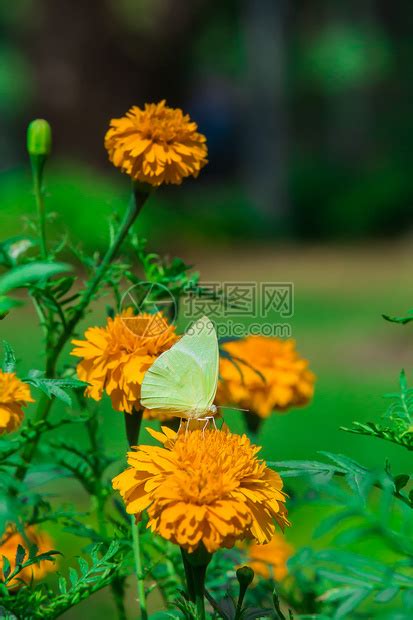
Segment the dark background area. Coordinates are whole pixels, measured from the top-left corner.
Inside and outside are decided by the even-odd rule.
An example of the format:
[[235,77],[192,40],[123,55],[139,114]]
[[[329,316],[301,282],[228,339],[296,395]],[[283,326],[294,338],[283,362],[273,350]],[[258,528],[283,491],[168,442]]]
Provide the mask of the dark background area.
[[[56,174],[63,186],[77,188],[69,199],[73,204],[75,233],[77,208],[87,221],[82,203],[88,199],[90,222],[103,201],[104,214],[113,207],[112,199],[126,183],[108,163],[102,141],[110,118],[123,115],[130,106],[166,98],[168,103],[190,112],[208,138],[210,162],[197,182],[188,182],[178,195],[174,187],[162,193],[157,210],[178,226],[184,237],[206,237],[219,227],[219,238],[283,237],[310,240],[351,239],[405,234],[411,226],[413,118],[411,111],[413,85],[410,78],[413,55],[413,9],[408,2],[315,0],[310,1],[238,0],[95,0],[84,2],[69,0],[4,0],[0,6],[0,200],[15,209],[26,200],[20,181],[27,163],[24,146],[26,124],[34,117],[46,117],[53,126]],[[51,180],[51,195],[60,193]]]

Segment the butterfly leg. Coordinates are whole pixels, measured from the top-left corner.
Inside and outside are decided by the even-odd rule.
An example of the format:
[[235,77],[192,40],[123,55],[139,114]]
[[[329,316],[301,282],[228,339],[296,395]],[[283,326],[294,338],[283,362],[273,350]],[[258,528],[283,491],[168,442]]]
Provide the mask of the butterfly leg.
[[187,436],[189,429],[190,419],[188,418],[186,422],[185,432],[185,436]]
[[216,431],[217,430],[218,430],[216,425],[214,416],[207,416],[207,417],[197,419],[200,421],[205,421],[202,431],[204,437],[205,431],[210,421],[212,420],[212,423]]
[[205,423],[202,430],[203,438],[205,435],[205,431],[209,423],[209,419],[211,418],[207,417],[201,420],[205,420]]

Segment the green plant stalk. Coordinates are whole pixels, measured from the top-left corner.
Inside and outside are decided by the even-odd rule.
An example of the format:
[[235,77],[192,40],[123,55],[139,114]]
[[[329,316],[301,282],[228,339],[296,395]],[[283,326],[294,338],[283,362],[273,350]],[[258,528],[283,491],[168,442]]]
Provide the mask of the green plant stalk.
[[195,591],[193,577],[192,568],[187,558],[186,552],[181,548],[181,552],[184,569],[187,586],[187,590],[189,598],[191,601],[195,602]]
[[207,565],[203,565],[195,566],[193,564],[192,569],[193,581],[195,597],[195,602],[198,614],[199,620],[205,620],[205,581]]
[[[94,277],[89,283],[85,290],[80,303],[58,339],[54,347],[46,359],[46,377],[51,378],[55,377],[57,361],[66,343],[72,335],[75,328],[83,315],[98,287],[108,267],[117,254],[130,229],[147,199],[149,194],[134,186],[131,201],[117,234],[99,266]],[[17,480],[23,480],[26,474],[29,465],[36,451],[39,440],[38,434],[24,451],[22,457],[23,463],[17,469],[16,474]],[[34,417],[34,422],[46,420],[54,401],[43,394],[39,401]]]
[[[135,524],[135,516],[131,514],[131,523],[132,543],[136,573],[138,597],[141,615],[141,620],[147,620],[148,616],[147,611],[144,578],[140,545],[140,541],[139,524]],[[126,435],[129,447],[138,445],[143,412],[142,408],[136,409],[134,408],[131,414],[125,412],[124,415]]]
[[[99,534],[103,539],[107,539],[108,535],[105,515],[106,495],[104,492],[104,485],[102,485],[102,472],[95,457],[99,449],[98,426],[95,414],[93,417],[88,419],[85,423],[89,439],[91,452],[93,456],[94,469],[96,473],[96,487],[94,495],[92,497],[92,508],[95,510]],[[119,620],[127,620],[127,616],[124,601],[124,579],[121,577],[117,577],[110,584],[112,594]],[[76,391],[77,400],[81,410],[88,409],[85,397]]]
[[41,157],[31,157],[33,185],[33,188],[37,211],[39,236],[41,256],[43,260],[47,260],[48,256],[46,240],[46,229],[44,195],[42,186],[43,180],[43,169],[45,161],[45,158]]
[[135,524],[135,516],[131,514],[131,525],[133,549],[135,563],[137,582],[138,597],[141,615],[141,620],[147,620],[148,616],[146,602],[146,597],[143,571],[140,546],[139,524]]
[[234,620],[239,620],[241,617],[241,615],[243,603],[247,589],[248,588],[241,588],[240,591],[238,599],[235,613]]
[[188,587],[188,594],[192,602],[196,603],[197,612],[199,620],[205,620],[205,580],[207,567],[212,557],[201,543],[194,552],[190,553],[181,548],[182,555]]

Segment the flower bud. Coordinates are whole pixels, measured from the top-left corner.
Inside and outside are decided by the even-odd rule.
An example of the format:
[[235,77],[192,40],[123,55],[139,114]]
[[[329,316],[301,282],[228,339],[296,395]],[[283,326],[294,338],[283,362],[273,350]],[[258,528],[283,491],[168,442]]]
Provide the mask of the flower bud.
[[237,569],[236,574],[238,581],[240,585],[240,589],[245,591],[251,584],[254,578],[255,574],[253,569],[247,566],[244,566]]
[[30,156],[41,156],[45,157],[49,155],[51,151],[52,137],[51,127],[47,121],[42,119],[35,119],[29,125],[27,131],[27,149]]

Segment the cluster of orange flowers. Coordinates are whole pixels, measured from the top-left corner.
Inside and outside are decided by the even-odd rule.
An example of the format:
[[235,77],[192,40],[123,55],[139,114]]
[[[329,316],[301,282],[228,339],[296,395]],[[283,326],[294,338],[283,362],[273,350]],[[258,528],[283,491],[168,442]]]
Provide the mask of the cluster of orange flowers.
[[[239,539],[252,541],[248,548],[251,564],[258,573],[279,579],[285,577],[285,564],[293,550],[276,531],[276,523],[282,529],[289,525],[281,477],[258,458],[259,448],[251,444],[247,436],[232,434],[226,429],[193,430],[176,433],[167,427],[162,427],[162,432],[149,431],[163,445],[134,447],[128,454],[129,467],[113,480],[113,485],[122,495],[127,511],[139,520],[145,510],[149,516],[148,528],[192,553],[201,545],[211,553],[222,547],[232,547]],[[146,372],[161,353],[169,349],[178,339],[175,329],[161,314],[134,314],[129,310],[107,320],[106,327],[89,327],[83,340],[75,340],[72,355],[82,358],[77,367],[78,378],[88,383],[86,395],[99,401],[105,392],[110,398],[114,409],[129,414],[139,408],[142,381]],[[110,160],[135,181],[156,187],[164,183],[180,184],[185,177],[196,176],[207,162],[206,138],[197,131],[197,125],[179,109],[170,109],[163,101],[143,108],[133,107],[124,117],[112,120],[104,141]],[[262,418],[268,417],[272,411],[283,411],[308,403],[314,393],[314,378],[307,361],[299,357],[293,341],[256,336],[224,345],[226,352],[236,363],[225,357],[220,364],[220,382],[217,397],[219,403],[244,408]],[[23,415],[22,408],[32,400],[29,388],[13,374],[0,371],[0,433],[14,431],[19,425]],[[1,552],[12,557],[17,544],[26,545],[19,533],[9,531],[1,544]],[[49,541],[29,528],[26,536],[41,548]],[[36,565],[27,576],[43,577],[44,568]]]

